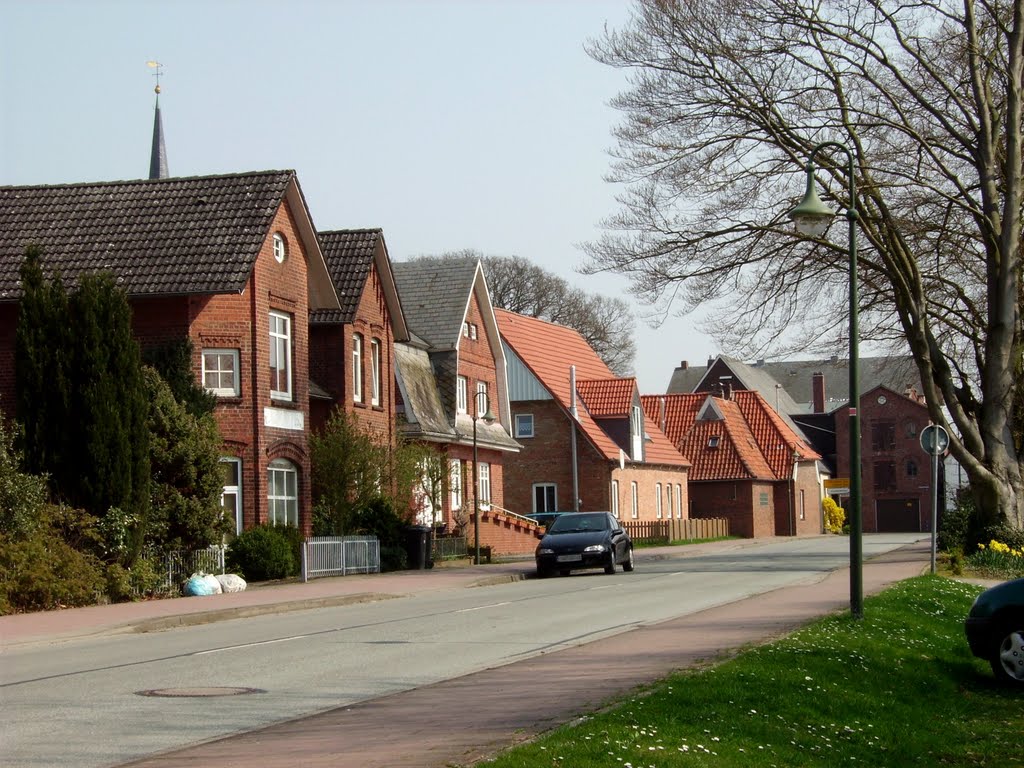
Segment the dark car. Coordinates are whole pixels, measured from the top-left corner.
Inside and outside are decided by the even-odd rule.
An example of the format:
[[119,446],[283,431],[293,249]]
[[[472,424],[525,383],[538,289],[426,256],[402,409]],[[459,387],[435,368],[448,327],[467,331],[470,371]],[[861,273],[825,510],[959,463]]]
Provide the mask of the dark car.
[[1024,578],[1005,582],[982,592],[975,601],[966,620],[965,630],[972,653],[976,656],[988,660],[997,679],[1001,682],[1024,687]]
[[613,574],[620,563],[626,572],[634,570],[633,547],[631,539],[618,520],[609,512],[563,513],[555,519],[540,542],[535,553],[538,577],[547,577],[557,572],[564,576],[575,570],[595,568],[604,568],[606,573]]

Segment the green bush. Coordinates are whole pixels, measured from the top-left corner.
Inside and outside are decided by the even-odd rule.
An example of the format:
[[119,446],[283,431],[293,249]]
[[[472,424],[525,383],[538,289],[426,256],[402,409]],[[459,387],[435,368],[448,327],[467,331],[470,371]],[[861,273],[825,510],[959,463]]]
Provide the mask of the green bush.
[[937,536],[937,548],[950,553],[957,550],[966,551],[968,546],[968,537],[974,506],[973,501],[969,493],[959,492],[954,505],[943,513]]
[[408,567],[408,556],[404,547],[396,546],[380,546],[380,566],[381,572],[386,572],[404,570]]
[[263,525],[246,530],[238,535],[228,547],[226,555],[226,565],[231,572],[238,573],[248,581],[252,582],[286,578],[296,575],[301,564],[295,558],[292,536],[288,528]]
[[403,570],[407,567],[408,561],[405,545],[405,532],[408,522],[399,515],[387,499],[377,498],[354,514],[353,519],[354,533],[358,535],[377,536],[380,547],[381,571]]
[[155,596],[166,596],[166,589],[162,573],[157,570],[156,561],[141,556],[129,569],[115,563],[108,565],[105,571],[106,589],[107,595],[112,602],[132,601]]
[[51,525],[50,515],[45,515],[39,528],[24,536],[0,534],[0,613],[27,612],[95,604],[106,589],[102,564],[95,555],[75,548],[62,537],[56,527]]

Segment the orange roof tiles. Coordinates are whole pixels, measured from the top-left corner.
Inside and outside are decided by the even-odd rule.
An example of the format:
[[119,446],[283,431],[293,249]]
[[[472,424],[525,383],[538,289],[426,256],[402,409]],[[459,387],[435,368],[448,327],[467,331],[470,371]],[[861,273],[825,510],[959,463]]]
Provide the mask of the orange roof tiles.
[[[759,393],[752,391],[736,391],[730,399],[718,398],[705,393],[642,396],[641,400],[647,417],[663,421],[665,434],[693,463],[690,473],[690,480],[753,479],[775,480],[787,478],[792,472],[793,452],[799,453],[802,460],[813,460],[821,457],[790,428],[771,408]],[[713,444],[712,438],[718,436],[717,444]]]
[[633,404],[633,398],[637,388],[636,378],[614,379],[583,381],[577,380],[577,391],[592,416],[596,418],[609,417],[628,417]]
[[[578,401],[578,422],[583,433],[606,460],[619,461],[620,447],[597,423],[590,410],[591,404],[582,397],[585,390],[602,416],[612,415],[609,409],[621,407],[622,392],[628,387],[631,406],[636,390],[636,379],[618,379],[585,340],[573,329],[500,309],[494,309],[501,334],[507,344],[560,405],[568,411],[572,404],[572,392],[570,386],[570,367],[575,366]],[[645,459],[646,463],[686,467],[689,463],[657,427],[655,421],[645,417],[645,432],[651,439],[645,442]],[[614,415],[627,415],[629,408]]]

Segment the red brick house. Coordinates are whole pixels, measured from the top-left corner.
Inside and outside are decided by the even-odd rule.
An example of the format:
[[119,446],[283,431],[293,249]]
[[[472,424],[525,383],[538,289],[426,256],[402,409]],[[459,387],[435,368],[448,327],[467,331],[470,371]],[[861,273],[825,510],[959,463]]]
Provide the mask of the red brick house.
[[730,522],[730,533],[746,537],[819,534],[824,530],[821,503],[822,487],[818,469],[819,454],[778,415],[758,392],[727,389],[719,397],[708,393],[655,395],[642,397],[645,413],[662,426],[667,436],[692,462],[690,473],[690,513],[692,517],[726,517]]
[[509,390],[514,422],[513,436],[524,446],[516,462],[506,467],[506,505],[517,512],[609,510],[624,520],[687,519],[689,506],[688,473],[690,463],[643,412],[635,378],[617,378],[576,330],[503,310],[495,311],[509,363]]
[[223,438],[224,508],[239,529],[261,523],[293,524],[310,531],[309,453],[309,312],[340,308],[295,172],[270,171],[214,176],[49,186],[0,188],[0,405],[11,410],[15,395],[14,352],[19,296],[18,272],[28,245],[42,246],[44,274],[59,271],[69,286],[85,273],[109,272],[125,288],[132,308],[135,336],[143,348],[188,338],[193,344],[195,376],[218,398],[215,414]]
[[394,342],[409,340],[408,332],[383,234],[379,228],[321,232],[319,238],[330,275],[341,305],[340,309],[316,309],[310,315],[310,396],[311,424],[314,431],[323,426],[332,410],[338,407],[357,416],[360,424],[394,446],[396,438],[395,414],[396,390]]
[[[861,427],[862,483],[861,489],[862,527],[865,532],[924,532],[931,530],[932,491],[931,486],[931,458],[920,445],[920,431],[931,422],[923,397],[910,388],[904,395],[883,386],[877,386],[861,395],[860,423]],[[849,478],[849,407],[841,407],[834,412],[837,445],[845,448],[839,453],[838,470],[840,477]],[[939,500],[944,498],[942,461],[939,470]]]
[[[419,513],[420,523],[441,525],[473,537],[474,505],[479,503],[481,511],[480,543],[501,554],[533,552],[537,527],[506,513],[505,472],[520,447],[510,435],[511,423],[507,387],[505,358],[481,263],[470,259],[423,259],[393,265],[399,294],[411,337],[409,342],[396,344],[399,418],[404,434],[436,448],[447,463],[447,482],[438,508],[424,495]],[[491,424],[483,419],[489,412],[496,418]]]
[[[929,420],[918,394],[919,378],[913,358],[906,356],[859,358],[859,372],[861,397],[862,527],[865,532],[922,532],[930,529],[931,492],[930,461],[915,436]],[[709,360],[707,367],[689,365],[685,360],[673,373],[668,392],[721,392],[727,386],[734,391],[757,390],[791,428],[804,438],[822,457],[822,471],[832,474],[838,483],[849,478],[848,392],[849,376],[848,361],[834,357],[822,360],[744,363],[725,356]],[[833,489],[827,491],[844,507],[848,502],[848,491]],[[940,465],[940,483],[944,485],[944,465]],[[879,429],[894,438],[879,439]]]

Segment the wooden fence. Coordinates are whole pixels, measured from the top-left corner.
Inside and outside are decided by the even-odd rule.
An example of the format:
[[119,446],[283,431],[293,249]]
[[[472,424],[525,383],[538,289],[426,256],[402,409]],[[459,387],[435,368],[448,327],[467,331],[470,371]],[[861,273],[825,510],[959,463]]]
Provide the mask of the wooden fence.
[[668,543],[673,541],[709,539],[729,536],[729,521],[724,518],[695,518],[691,519],[667,519],[650,521],[622,520],[623,527],[635,541]]

